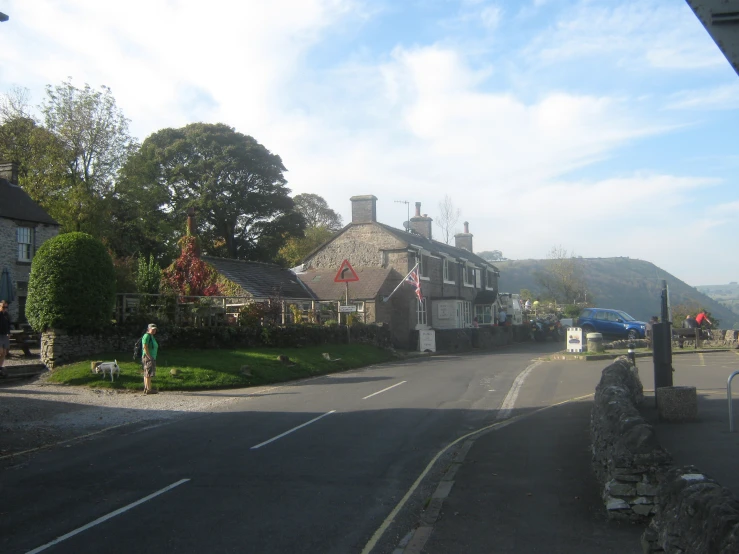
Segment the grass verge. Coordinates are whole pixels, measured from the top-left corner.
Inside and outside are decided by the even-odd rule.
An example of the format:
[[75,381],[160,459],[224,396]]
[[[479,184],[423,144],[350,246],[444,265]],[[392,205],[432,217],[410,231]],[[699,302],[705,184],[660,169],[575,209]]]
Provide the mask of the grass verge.
[[[290,349],[260,348],[237,350],[195,350],[181,349],[163,350],[158,357],[154,386],[160,390],[196,390],[265,385],[341,371],[388,361],[396,358],[390,351],[363,344],[343,344]],[[114,352],[56,368],[49,378],[48,382],[105,389],[143,390],[143,373],[140,363],[132,361],[130,353]],[[91,364],[93,360],[118,361],[122,374],[113,381],[91,372]],[[289,362],[279,361],[278,356],[288,356]],[[323,358],[324,352],[329,353],[333,361]]]

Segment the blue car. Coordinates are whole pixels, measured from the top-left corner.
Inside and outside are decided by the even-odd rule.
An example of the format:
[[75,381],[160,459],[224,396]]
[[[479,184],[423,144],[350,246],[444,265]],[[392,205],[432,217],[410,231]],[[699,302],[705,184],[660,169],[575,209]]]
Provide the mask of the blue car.
[[605,336],[632,339],[645,338],[646,328],[646,323],[637,320],[625,312],[619,310],[595,308],[585,308],[580,314],[578,320],[578,326],[582,328],[584,336],[588,333],[597,332]]

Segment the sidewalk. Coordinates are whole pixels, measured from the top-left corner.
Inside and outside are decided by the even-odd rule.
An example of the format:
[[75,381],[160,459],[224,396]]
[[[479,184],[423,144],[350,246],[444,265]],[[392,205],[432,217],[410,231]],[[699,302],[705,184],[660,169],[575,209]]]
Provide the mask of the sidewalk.
[[736,463],[739,459],[739,400],[736,393],[739,389],[739,376],[733,382],[734,394],[733,408],[734,414],[734,433],[729,433],[728,403],[725,389],[698,389],[698,421],[683,423],[667,423],[659,420],[653,392],[645,394],[645,401],[640,411],[647,421],[654,426],[659,443],[672,454],[674,466],[693,465],[731,491],[739,498],[739,467]]
[[476,440],[455,477],[454,485],[429,538],[421,552],[425,554],[555,553],[568,554],[618,554],[641,553],[640,538],[643,527],[607,520],[598,485],[591,468],[589,426],[592,400],[566,404],[537,413]]

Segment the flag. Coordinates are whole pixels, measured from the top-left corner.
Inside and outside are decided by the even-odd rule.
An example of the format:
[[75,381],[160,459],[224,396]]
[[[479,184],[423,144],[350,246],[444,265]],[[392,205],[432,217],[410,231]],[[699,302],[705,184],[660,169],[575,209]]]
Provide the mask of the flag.
[[418,272],[418,264],[406,277],[404,281],[409,283],[415,287],[415,293],[420,303],[424,299],[421,290],[421,285]]

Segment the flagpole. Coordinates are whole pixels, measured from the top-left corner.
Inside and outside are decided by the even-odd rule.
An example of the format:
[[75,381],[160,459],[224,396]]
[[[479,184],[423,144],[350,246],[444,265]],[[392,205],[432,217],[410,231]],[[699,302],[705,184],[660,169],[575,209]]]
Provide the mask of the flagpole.
[[383,302],[387,302],[398,289],[414,271],[418,268],[419,264],[417,263],[400,282],[395,288],[388,296],[383,298]]

